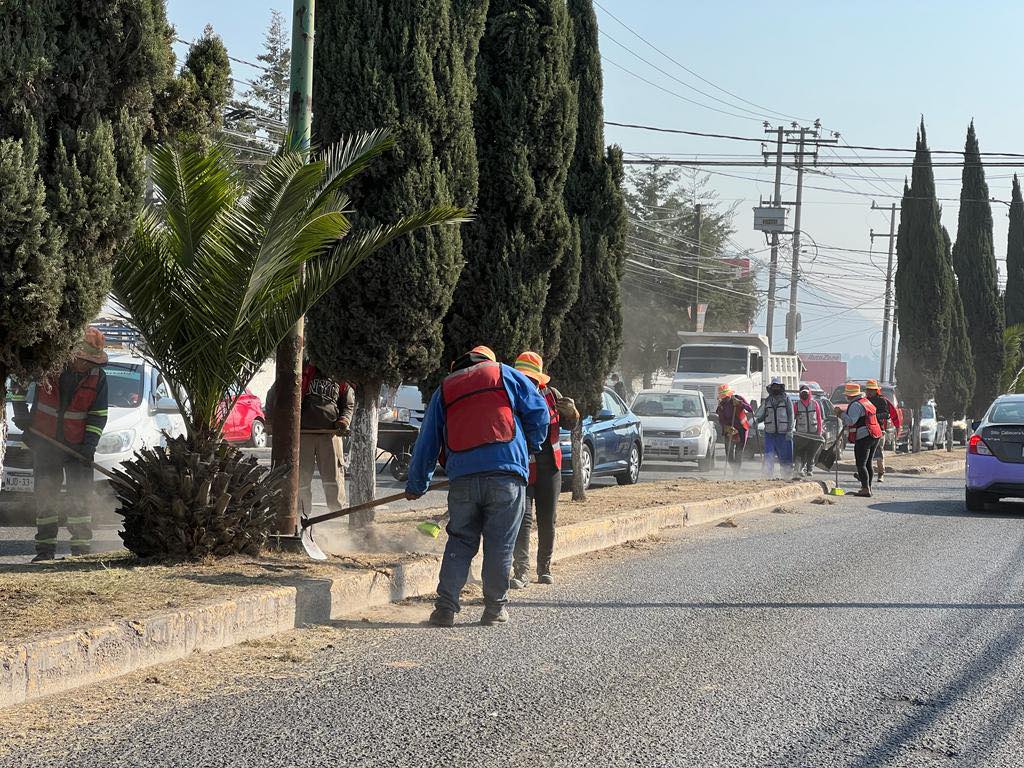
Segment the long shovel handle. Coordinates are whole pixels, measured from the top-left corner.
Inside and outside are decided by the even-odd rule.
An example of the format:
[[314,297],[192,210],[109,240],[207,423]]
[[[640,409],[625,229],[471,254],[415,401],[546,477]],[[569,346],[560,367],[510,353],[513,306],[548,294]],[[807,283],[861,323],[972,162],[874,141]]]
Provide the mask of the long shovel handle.
[[[374,508],[392,502],[398,501],[405,498],[405,491],[379,498],[340,510],[302,519],[300,528],[305,529],[318,523]],[[446,480],[434,484],[429,487],[428,491],[440,490],[449,486],[450,481]]]
[[113,482],[123,484],[122,480],[116,476],[109,470],[88,459],[82,454],[70,447],[30,427],[27,432],[32,435],[57,448],[67,454],[76,458],[82,463],[91,467],[105,476]]

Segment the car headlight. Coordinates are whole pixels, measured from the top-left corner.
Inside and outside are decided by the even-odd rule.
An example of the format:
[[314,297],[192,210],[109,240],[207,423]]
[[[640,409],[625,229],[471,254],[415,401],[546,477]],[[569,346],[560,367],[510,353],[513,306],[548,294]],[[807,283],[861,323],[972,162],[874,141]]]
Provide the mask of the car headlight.
[[100,454],[113,454],[122,453],[131,450],[134,444],[138,433],[133,429],[104,433],[97,444],[96,452]]
[[693,426],[682,431],[681,433],[681,437],[688,438],[698,437],[701,433],[703,427],[699,426]]
[[410,423],[410,410],[407,408],[394,407],[384,410],[380,416],[379,421],[389,422],[406,423]]

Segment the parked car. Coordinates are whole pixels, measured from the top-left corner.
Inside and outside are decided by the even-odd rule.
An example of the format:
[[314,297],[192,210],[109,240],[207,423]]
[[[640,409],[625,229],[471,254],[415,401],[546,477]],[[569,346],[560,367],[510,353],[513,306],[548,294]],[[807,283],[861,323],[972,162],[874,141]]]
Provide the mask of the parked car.
[[[632,484],[638,481],[644,454],[642,425],[640,420],[611,389],[605,388],[602,397],[602,407],[594,417],[587,416],[583,422],[583,449],[582,470],[584,477],[584,487],[589,487],[594,477],[613,476],[620,485]],[[571,484],[573,473],[572,449],[570,433],[562,429],[560,443],[563,457],[562,468],[563,488],[568,488]]]
[[[260,398],[246,388],[239,396],[225,421],[222,433],[223,438],[228,442],[245,444],[251,447],[262,448],[267,446],[266,418]],[[222,404],[226,406],[228,399]]]
[[982,420],[973,425],[974,433],[968,440],[966,463],[965,500],[968,512],[983,511],[986,503],[994,503],[1005,497],[1024,497],[1024,395],[1002,395],[995,400]]
[[404,384],[394,389],[382,387],[382,400],[379,421],[404,423],[419,428],[424,417],[427,405],[417,385]]
[[644,455],[647,459],[660,458],[675,461],[696,461],[701,471],[714,468],[717,433],[714,425],[708,418],[708,411],[702,394],[697,390],[661,390],[649,389],[638,392],[629,407],[640,419],[643,429],[643,441]]
[[[97,446],[95,462],[109,470],[130,458],[137,449],[162,443],[165,433],[174,436],[185,434],[184,422],[168,386],[159,372],[143,359],[127,353],[112,353],[108,363],[103,366],[108,382],[108,421]],[[0,497],[9,501],[15,500],[15,494],[33,493],[34,485],[31,451],[24,444],[21,431],[13,424],[13,408],[9,402],[7,408],[8,438],[3,470],[3,486]],[[106,480],[101,473],[97,472],[93,475],[96,481]],[[34,385],[27,391],[30,402],[34,396]]]

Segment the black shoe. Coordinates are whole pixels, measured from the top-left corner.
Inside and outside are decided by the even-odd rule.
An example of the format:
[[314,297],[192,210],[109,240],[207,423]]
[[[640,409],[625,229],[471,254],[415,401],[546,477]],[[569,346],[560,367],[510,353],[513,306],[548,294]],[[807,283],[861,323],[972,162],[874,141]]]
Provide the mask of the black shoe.
[[430,615],[428,619],[428,623],[434,626],[441,627],[453,627],[455,622],[455,614],[452,610],[443,608],[435,608]]
[[509,619],[507,611],[502,607],[499,611],[495,612],[489,610],[485,610],[480,620],[480,623],[487,626],[506,623]]
[[548,585],[552,585],[554,582],[553,576],[549,573],[544,573],[539,575],[538,580],[540,584]]
[[49,553],[39,552],[33,557],[31,561],[33,563],[46,562],[55,561],[55,553]]

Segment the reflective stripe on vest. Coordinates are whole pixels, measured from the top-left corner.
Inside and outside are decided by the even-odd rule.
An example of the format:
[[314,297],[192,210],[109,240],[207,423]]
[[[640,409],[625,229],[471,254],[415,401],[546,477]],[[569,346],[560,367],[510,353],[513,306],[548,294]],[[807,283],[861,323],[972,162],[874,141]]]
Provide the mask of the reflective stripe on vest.
[[491,444],[512,442],[516,428],[512,404],[504,383],[501,364],[488,361],[454,372],[444,379],[441,385],[441,400],[445,415],[445,450],[449,453],[465,452]]
[[849,427],[848,434],[848,441],[852,443],[856,442],[858,430],[863,427],[867,427],[869,436],[874,438],[878,438],[882,436],[882,432],[876,416],[876,411],[875,406],[867,399],[862,397],[853,402],[860,403],[866,412],[853,426]]
[[[791,406],[788,397],[783,397],[781,403],[773,404],[766,400],[764,407],[764,416],[765,432],[771,434],[783,434],[788,433],[791,420]],[[781,412],[782,418],[778,417]]]
[[[562,454],[560,444],[560,419],[557,407],[557,398],[553,390],[545,386],[541,391],[548,405],[550,422],[548,441],[551,445],[555,467],[560,471],[562,466]],[[531,456],[529,467],[529,484],[534,484],[536,477],[536,463],[535,458]]]
[[42,434],[55,439],[62,439],[68,445],[78,445],[83,443],[86,432],[86,421],[89,411],[96,399],[99,377],[99,368],[92,368],[89,374],[82,378],[71,398],[66,411],[60,413],[61,398],[59,388],[59,376],[54,377],[37,387],[36,404],[33,413],[32,428]]
[[799,399],[795,403],[796,411],[796,419],[795,428],[798,433],[816,435],[820,434],[821,423],[821,419],[817,403],[813,399],[809,399],[805,404],[803,400]]

